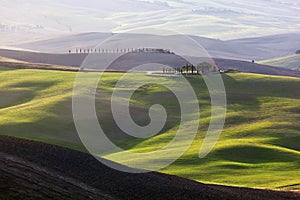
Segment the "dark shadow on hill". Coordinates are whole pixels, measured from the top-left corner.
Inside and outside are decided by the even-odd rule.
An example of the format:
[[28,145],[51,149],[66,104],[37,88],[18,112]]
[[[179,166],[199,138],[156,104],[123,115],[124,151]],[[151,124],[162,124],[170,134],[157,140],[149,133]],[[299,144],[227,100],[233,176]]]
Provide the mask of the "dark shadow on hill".
[[243,61],[235,60],[221,59],[217,58],[213,60],[219,65],[221,70],[235,69],[241,72],[252,73],[270,75],[281,76],[285,76],[296,77],[300,78],[300,73],[299,71],[276,67],[266,65],[262,65],[254,63]]
[[[41,81],[37,84],[36,82],[26,81],[27,82],[22,82],[11,85],[7,85],[4,87],[0,89],[1,93],[1,95],[3,95],[2,101],[0,103],[0,109],[7,108],[27,103],[34,99],[38,94],[38,92],[39,92],[55,85],[57,83],[54,81]],[[21,90],[22,91],[18,90],[16,93],[16,88]]]
[[[0,171],[0,188],[2,191],[0,194],[1,199],[17,199],[21,198],[25,200],[34,198],[49,199],[57,198],[62,199],[159,199],[186,199],[190,200],[195,199],[211,200],[228,199],[236,200],[241,199],[279,199],[298,199],[300,194],[289,192],[283,192],[264,190],[258,190],[243,188],[225,187],[213,185],[207,185],[177,177],[154,172],[143,174],[130,174],[114,170],[102,164],[90,155],[75,151],[55,146],[13,138],[12,137],[0,136],[0,150],[1,154]],[[2,180],[6,180],[5,184]]]

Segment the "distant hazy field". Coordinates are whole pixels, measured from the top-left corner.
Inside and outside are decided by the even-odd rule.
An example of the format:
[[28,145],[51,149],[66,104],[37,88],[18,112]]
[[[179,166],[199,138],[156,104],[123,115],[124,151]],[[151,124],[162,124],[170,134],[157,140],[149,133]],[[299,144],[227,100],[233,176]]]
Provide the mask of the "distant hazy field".
[[[197,138],[187,152],[175,163],[161,172],[177,175],[203,182],[243,186],[267,188],[300,188],[300,126],[299,122],[300,104],[300,79],[283,77],[277,77],[238,73],[223,76],[227,92],[228,104],[228,110],[225,127],[221,138],[212,153],[204,159],[198,159],[199,150],[210,120],[210,102],[209,95],[202,78],[198,77],[189,78],[198,96],[201,112],[201,124]],[[79,141],[72,118],[72,92],[73,84],[76,73],[68,72],[29,70],[10,70],[6,68],[0,67],[0,134],[36,140],[80,150],[84,150]],[[147,124],[149,106],[156,103],[162,103],[171,115],[161,134],[152,138],[144,140],[131,139],[123,135],[114,123],[109,109],[111,92],[116,82],[123,75],[120,73],[105,73],[100,88],[102,92],[97,95],[96,107],[99,114],[99,119],[109,137],[121,146],[135,152],[142,152],[151,151],[167,144],[176,132],[179,121],[178,103],[171,92],[164,88],[157,85],[151,85],[145,89],[139,89],[132,98],[132,111],[135,115],[134,119],[140,124]],[[116,161],[133,162],[129,160],[124,161],[121,153],[105,156]],[[141,73],[137,78],[148,78]],[[143,162],[142,158],[137,162]]]
[[281,67],[289,69],[298,70],[299,67],[300,69],[300,55],[296,54],[294,54],[294,55],[282,57],[272,59],[268,60],[264,60],[259,62],[260,64],[264,64],[274,66]]

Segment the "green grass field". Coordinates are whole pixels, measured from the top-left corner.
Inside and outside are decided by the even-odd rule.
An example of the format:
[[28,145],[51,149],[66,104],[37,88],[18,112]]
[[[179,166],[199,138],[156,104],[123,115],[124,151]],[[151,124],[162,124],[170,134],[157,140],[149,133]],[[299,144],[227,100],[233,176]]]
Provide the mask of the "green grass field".
[[[199,101],[201,112],[201,125],[196,140],[184,155],[172,165],[160,171],[165,173],[172,174],[207,183],[212,183],[260,188],[285,189],[300,188],[300,78],[277,77],[237,73],[223,76],[227,93],[228,109],[225,127],[221,137],[213,152],[203,159],[198,158],[199,150],[210,120],[210,105],[209,94],[201,77],[192,77],[188,78],[195,88]],[[84,151],[77,135],[72,116],[72,89],[76,73],[68,72],[33,70],[10,70],[0,66],[0,134],[13,136],[46,142]],[[105,73],[102,82],[99,88],[102,92],[98,94],[96,106],[101,124],[111,139],[123,147],[135,152],[146,152],[155,150],[165,145],[173,138],[179,123],[178,103],[171,92],[165,88],[155,85],[145,89],[139,89],[132,98],[132,110],[135,121],[139,124],[145,124],[148,120],[147,110],[154,103],[162,103],[170,114],[168,121],[161,134],[149,139],[133,139],[124,136],[115,125],[108,108],[110,104],[109,97],[117,80],[121,77],[122,73]],[[138,161],[124,160],[122,153],[108,154],[104,157],[117,161],[129,163]],[[148,79],[144,74],[138,74],[135,78]],[[138,162],[145,162],[142,157]]]

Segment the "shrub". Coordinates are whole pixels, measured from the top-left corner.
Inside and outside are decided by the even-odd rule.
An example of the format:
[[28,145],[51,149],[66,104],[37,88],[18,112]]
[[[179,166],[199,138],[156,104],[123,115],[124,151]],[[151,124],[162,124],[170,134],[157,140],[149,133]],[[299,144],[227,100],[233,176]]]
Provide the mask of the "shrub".
[[232,68],[227,69],[224,73],[237,73],[238,71],[239,70]]

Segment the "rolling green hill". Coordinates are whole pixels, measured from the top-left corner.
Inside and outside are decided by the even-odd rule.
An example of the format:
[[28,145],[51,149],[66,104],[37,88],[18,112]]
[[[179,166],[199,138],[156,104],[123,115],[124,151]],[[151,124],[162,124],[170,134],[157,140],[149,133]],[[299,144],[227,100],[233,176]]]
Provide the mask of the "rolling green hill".
[[296,69],[300,68],[300,55],[298,54],[294,54],[294,55],[282,57],[276,58],[271,59],[267,60],[260,61],[259,64],[263,64],[272,66],[281,67],[289,69],[291,69],[298,70]]
[[[223,76],[227,92],[228,104],[228,109],[225,128],[219,141],[213,152],[203,159],[198,158],[199,150],[210,120],[210,107],[209,94],[201,77],[189,77],[188,79],[194,87],[199,100],[201,112],[201,125],[196,140],[184,155],[172,165],[161,171],[165,173],[172,174],[207,183],[212,183],[241,186],[278,189],[300,189],[300,126],[299,122],[300,104],[300,79],[238,73]],[[76,73],[69,72],[34,70],[11,70],[7,68],[0,68],[0,134],[13,136],[46,142],[84,151],[77,136],[72,116],[72,88]],[[108,135],[121,146],[135,152],[145,152],[152,151],[168,143],[173,137],[179,122],[178,103],[171,92],[165,88],[157,85],[152,85],[138,90],[132,98],[132,112],[135,120],[140,124],[145,124],[148,120],[148,108],[155,103],[162,103],[170,114],[168,121],[161,134],[149,139],[133,139],[126,136],[115,126],[109,108],[110,102],[109,98],[116,81],[121,77],[123,73],[105,73],[99,88],[102,92],[96,95],[97,99],[96,108],[100,115],[99,119]],[[115,161],[128,163],[133,162],[145,162],[142,158],[138,161],[124,160],[122,153],[117,153],[104,156]],[[134,78],[147,79],[146,75],[139,73]],[[164,81],[169,78],[159,77]]]

